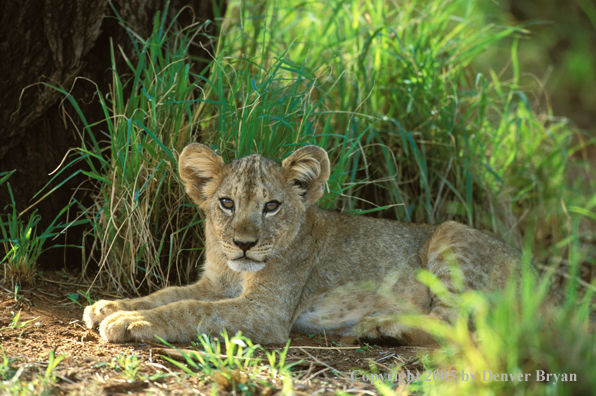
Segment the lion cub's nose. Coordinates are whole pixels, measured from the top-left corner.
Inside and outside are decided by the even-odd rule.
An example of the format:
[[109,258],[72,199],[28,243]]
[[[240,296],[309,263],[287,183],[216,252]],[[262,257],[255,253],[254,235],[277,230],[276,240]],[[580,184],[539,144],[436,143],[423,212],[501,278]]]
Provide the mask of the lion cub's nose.
[[238,247],[244,251],[246,254],[246,250],[247,251],[256,245],[258,241],[258,239],[254,241],[241,241],[234,239],[233,238],[233,243]]

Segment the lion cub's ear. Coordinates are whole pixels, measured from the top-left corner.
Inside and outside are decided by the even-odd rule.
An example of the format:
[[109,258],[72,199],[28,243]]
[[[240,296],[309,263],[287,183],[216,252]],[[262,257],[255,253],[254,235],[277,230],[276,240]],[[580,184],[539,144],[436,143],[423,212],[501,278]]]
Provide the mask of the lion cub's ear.
[[213,194],[221,182],[222,174],[222,170],[225,164],[221,156],[215,153],[212,149],[205,145],[197,143],[193,143],[185,147],[179,157],[179,174],[185,186],[185,190],[195,204],[200,205]]
[[305,204],[311,204],[316,202],[324,193],[324,186],[330,175],[330,163],[326,151],[317,146],[309,145],[299,149],[286,158],[282,163],[285,178],[290,181],[295,187],[299,195],[303,197]]

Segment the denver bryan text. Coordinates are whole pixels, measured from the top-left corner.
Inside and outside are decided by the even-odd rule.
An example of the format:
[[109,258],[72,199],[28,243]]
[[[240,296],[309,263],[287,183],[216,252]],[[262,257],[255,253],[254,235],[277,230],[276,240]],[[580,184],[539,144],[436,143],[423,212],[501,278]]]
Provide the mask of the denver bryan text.
[[529,381],[533,380],[541,382],[549,382],[556,383],[560,381],[565,382],[577,382],[577,375],[574,373],[547,373],[542,370],[536,370],[535,376],[537,377],[533,378],[531,373],[519,373],[515,374],[503,373],[493,373],[489,370],[483,370],[482,375],[482,381]]
[[379,374],[369,373],[360,370],[356,370],[351,373],[351,379],[354,381],[359,380],[373,384],[386,381],[400,383],[424,382],[435,381],[449,382],[459,380],[463,382],[488,381],[502,382],[507,381],[515,381],[522,382],[532,381],[558,383],[559,381],[564,382],[577,382],[577,375],[574,373],[548,373],[543,370],[536,370],[535,374],[529,373],[494,373],[489,370],[482,370],[482,376],[480,373],[466,372],[464,369],[459,372],[455,370],[427,370],[423,372],[410,372],[409,370],[396,373]]

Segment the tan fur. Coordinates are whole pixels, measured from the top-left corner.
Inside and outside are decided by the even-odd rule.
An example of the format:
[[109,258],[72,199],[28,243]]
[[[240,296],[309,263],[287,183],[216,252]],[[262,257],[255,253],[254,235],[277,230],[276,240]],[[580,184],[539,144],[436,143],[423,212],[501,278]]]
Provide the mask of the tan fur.
[[[437,226],[383,220],[322,210],[314,204],[322,196],[330,167],[326,152],[315,146],[306,146],[296,151],[280,164],[255,154],[227,164],[207,146],[191,143],[179,157],[179,172],[190,198],[205,211],[206,257],[202,278],[195,284],[184,287],[170,287],[142,298],[98,302],[85,309],[84,320],[89,328],[99,325],[101,336],[110,341],[150,340],[157,336],[171,342],[192,340],[200,333],[218,334],[225,328],[229,335],[241,331],[258,343],[284,343],[292,330],[359,336],[364,338],[388,340],[404,345],[421,345],[434,341],[425,331],[407,327],[399,323],[399,314],[418,313],[449,321],[453,314],[448,307],[415,278],[418,270],[424,268],[436,275],[450,291],[454,291],[450,269],[451,263],[457,263],[463,272],[465,288],[487,290],[504,286],[511,271],[519,261],[519,253],[492,235],[455,222],[447,222]],[[280,202],[278,210],[269,214],[264,210],[268,202]],[[224,208],[221,198],[233,201],[234,210]]]

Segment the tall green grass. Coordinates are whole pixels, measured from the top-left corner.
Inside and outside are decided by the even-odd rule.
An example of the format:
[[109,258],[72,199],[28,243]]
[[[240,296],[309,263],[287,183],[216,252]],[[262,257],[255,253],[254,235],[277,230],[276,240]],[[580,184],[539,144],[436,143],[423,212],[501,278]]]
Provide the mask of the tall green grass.
[[[135,38],[136,62],[117,52],[112,45],[113,82],[109,93],[98,92],[106,119],[98,124],[90,125],[73,98],[65,91],[58,87],[75,108],[85,125],[83,145],[67,168],[80,161],[85,161],[91,170],[82,172],[88,175],[96,190],[95,204],[86,210],[93,223],[88,261],[96,260],[99,267],[98,275],[94,280],[111,290],[124,291],[155,290],[174,282],[187,282],[194,279],[199,262],[201,247],[199,232],[201,220],[196,211],[183,199],[183,190],[177,176],[176,152],[192,140],[193,131],[198,127],[193,119],[192,109],[199,104],[200,88],[197,83],[200,77],[191,73],[187,53],[192,40],[204,26],[193,25],[175,35],[171,32],[175,26],[165,24],[167,9],[156,17],[152,36],[145,40]],[[116,71],[116,56],[124,56],[129,70]]]
[[[474,71],[474,60],[501,39],[523,33],[523,29],[473,23],[473,1],[351,1],[337,0],[323,3],[309,2],[230,3],[228,24],[223,26],[219,49],[213,65],[207,97],[222,104],[207,105],[199,112],[207,130],[205,140],[234,156],[256,151],[279,159],[288,151],[279,135],[290,136],[292,142],[315,142],[328,149],[343,178],[332,177],[330,188],[333,193],[324,204],[348,210],[393,206],[379,215],[405,220],[436,223],[453,218],[474,226],[493,230],[520,247],[525,221],[540,212],[541,222],[536,236],[537,246],[547,238],[560,241],[570,229],[565,201],[572,200],[582,207],[590,197],[570,193],[567,182],[569,157],[582,146],[572,147],[573,131],[564,120],[555,120],[536,113],[526,95],[516,86],[520,74],[514,45],[511,50],[514,79],[505,83],[493,70]],[[353,152],[335,148],[345,138]],[[328,141],[333,133],[341,139],[337,143]],[[286,94],[291,90],[293,102]]]
[[[569,158],[580,147],[572,147],[573,130],[564,122],[536,114],[526,95],[516,86],[519,75],[515,43],[511,50],[514,80],[505,82],[492,70],[474,70],[474,61],[502,38],[516,36],[522,29],[475,23],[472,1],[412,1],[334,0],[327,2],[230,2],[210,67],[199,75],[193,73],[187,51],[194,34],[202,34],[199,25],[180,30],[165,23],[163,16],[157,17],[151,38],[136,40],[138,61],[128,60],[128,71],[113,70],[113,82],[110,94],[99,92],[107,121],[85,127],[87,140],[74,161],[88,160],[90,177],[99,192],[95,206],[88,209],[95,224],[91,236],[98,256],[99,281],[119,291],[160,288],[171,283],[187,283],[200,264],[200,219],[184,197],[176,172],[177,151],[195,139],[215,147],[227,161],[253,152],[280,160],[302,144],[318,144],[329,152],[334,168],[321,206],[355,212],[378,211],[377,215],[408,221],[440,222],[451,218],[495,231],[520,247],[527,219],[540,218],[535,233],[535,252],[551,254],[544,246],[561,247],[555,242],[570,242],[570,207],[583,208],[591,202],[586,187],[568,182]],[[85,116],[64,90],[81,117]],[[96,140],[98,129],[106,139]]]

